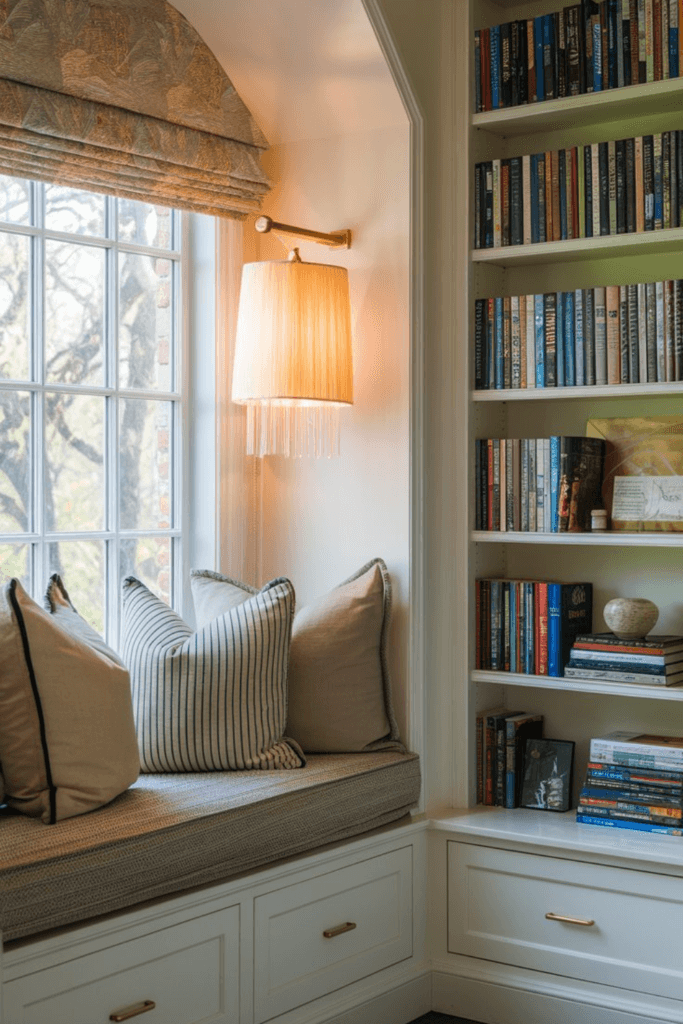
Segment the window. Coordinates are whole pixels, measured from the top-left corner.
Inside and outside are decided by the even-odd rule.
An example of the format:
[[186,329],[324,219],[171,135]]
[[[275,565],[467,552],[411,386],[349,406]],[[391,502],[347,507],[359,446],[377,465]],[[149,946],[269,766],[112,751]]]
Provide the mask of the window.
[[38,601],[52,572],[59,572],[78,611],[113,642],[117,639],[120,580],[133,573],[167,602],[179,608],[181,589],[181,503],[182,436],[180,291],[181,277],[180,213],[156,206],[0,175],[0,579],[17,576]]

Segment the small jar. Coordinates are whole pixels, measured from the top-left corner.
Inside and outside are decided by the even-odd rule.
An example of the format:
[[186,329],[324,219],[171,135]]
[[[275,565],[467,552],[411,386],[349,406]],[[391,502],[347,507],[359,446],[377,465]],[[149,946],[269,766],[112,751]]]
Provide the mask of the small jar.
[[591,511],[591,531],[596,532],[607,531],[607,511],[604,509],[596,509]]

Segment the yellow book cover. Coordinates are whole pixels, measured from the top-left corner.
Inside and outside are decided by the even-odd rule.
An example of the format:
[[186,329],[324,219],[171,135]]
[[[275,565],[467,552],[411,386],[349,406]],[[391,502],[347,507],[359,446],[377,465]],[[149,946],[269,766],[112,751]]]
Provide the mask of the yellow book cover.
[[587,422],[586,436],[602,438],[607,442],[604,468],[602,492],[604,505],[612,519],[612,530],[634,532],[683,532],[683,416],[671,416],[592,419]]

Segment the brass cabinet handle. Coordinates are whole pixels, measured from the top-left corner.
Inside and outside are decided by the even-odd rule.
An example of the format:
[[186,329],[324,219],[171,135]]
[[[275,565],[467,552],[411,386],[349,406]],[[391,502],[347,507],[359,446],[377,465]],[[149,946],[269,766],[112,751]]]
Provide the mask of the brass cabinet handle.
[[591,919],[584,919],[561,915],[549,912],[544,916],[549,920],[553,920],[577,925],[587,927],[595,926],[595,921]]
[[332,929],[322,931],[325,938],[332,938],[354,929],[358,926],[353,922],[347,922]]
[[109,1020],[113,1022],[121,1022],[126,1021],[134,1017],[150,1011],[156,1007],[156,1003],[150,999],[135,1005],[121,1011],[110,1014]]

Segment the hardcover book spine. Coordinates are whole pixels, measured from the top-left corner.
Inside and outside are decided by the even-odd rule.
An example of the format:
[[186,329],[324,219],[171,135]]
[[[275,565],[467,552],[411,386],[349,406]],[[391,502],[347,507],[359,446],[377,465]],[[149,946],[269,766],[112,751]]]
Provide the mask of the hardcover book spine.
[[566,292],[564,298],[564,344],[565,366],[565,382],[567,386],[574,386],[578,383],[576,372],[576,358],[574,328],[575,311],[574,310],[574,292]]
[[535,438],[536,452],[535,460],[536,470],[536,532],[544,532],[545,487],[545,477],[544,472],[545,466],[543,452],[543,439]]
[[608,162],[609,218],[609,229],[608,234],[613,235],[617,234],[617,180],[616,157],[616,144],[613,140],[607,143]]
[[615,144],[616,172],[616,233],[621,234],[626,232],[626,144],[625,140],[618,140]]
[[647,333],[647,298],[646,287],[644,283],[637,284],[638,304],[638,327],[639,349],[639,382],[645,384],[648,380]]
[[556,296],[553,292],[544,294],[545,353],[545,386],[554,388],[557,384],[556,369],[557,365],[556,360]]
[[510,23],[505,23],[500,26],[500,58],[501,62],[500,79],[500,93],[501,107],[506,108],[512,106],[511,87],[510,46]]
[[629,351],[628,328],[628,290],[627,286],[623,285],[619,287],[619,321],[620,343],[620,383],[629,383]]
[[535,345],[536,363],[535,374],[537,388],[545,387],[545,329],[544,298],[544,294],[536,294],[534,298]]
[[555,295],[555,354],[556,376],[556,387],[562,387],[565,385],[565,331],[564,308],[564,293],[558,291]]
[[647,306],[646,323],[647,339],[646,343],[647,353],[647,378],[648,382],[657,382],[657,330],[656,323],[657,313],[655,284],[650,282],[646,284],[646,298]]
[[[492,530],[497,533],[500,529],[501,511],[501,493],[500,484],[501,480],[500,447],[500,439],[493,438],[493,481],[492,500],[491,504],[492,510]],[[494,667],[500,667],[498,664]]]
[[495,371],[495,389],[503,389],[504,385],[504,305],[502,297],[496,297],[494,301],[495,307],[495,334],[494,349]]
[[492,161],[492,192],[493,214],[493,247],[500,247],[502,243],[502,217],[501,194],[501,162],[499,158]]
[[671,382],[676,381],[675,360],[675,340],[674,329],[675,325],[674,302],[674,282],[668,279],[664,284],[665,330],[665,348],[666,370],[666,381]]
[[683,381],[683,281],[678,279],[674,283],[674,332],[675,354],[675,381]]
[[593,91],[597,92],[603,90],[603,76],[602,41],[601,20],[598,5],[596,4],[598,13],[592,16],[592,52],[593,58],[592,62],[593,74]]
[[501,107],[500,84],[500,26],[493,26],[490,31],[491,57],[491,101],[492,109],[498,109]]
[[522,158],[512,158],[510,164],[510,245],[519,245],[523,244],[523,220],[522,197]]
[[536,443],[534,438],[528,439],[527,455],[528,463],[528,502],[529,532],[536,532]]
[[666,835],[675,836],[679,836],[683,835],[683,829],[679,828],[672,828],[662,825],[656,825],[648,822],[622,821],[577,813],[576,821],[581,824],[595,825],[609,827],[615,827]]
[[580,238],[579,217],[579,172],[578,151],[578,147],[572,147],[568,152],[568,230],[570,238]]
[[514,529],[514,491],[513,468],[514,461],[513,456],[513,445],[511,439],[506,439],[504,444],[505,452],[505,477],[506,483],[505,526],[506,530],[510,531]]
[[593,289],[583,289],[584,301],[584,333],[585,355],[585,382],[588,386],[596,384],[595,370],[595,311],[594,294]]
[[485,227],[484,248],[490,248],[493,246],[493,193],[492,166],[491,162],[485,164]]
[[625,140],[625,231],[632,234],[636,229],[636,199],[635,190],[636,186],[635,177],[635,139],[631,138]]
[[482,200],[482,163],[475,164],[474,177],[474,245],[475,249],[483,248],[483,239],[482,224],[484,217],[484,204]]
[[482,111],[483,107],[482,103],[481,82],[481,47],[480,30],[475,30],[474,39],[474,58],[475,88],[475,112],[478,113]]
[[586,203],[585,146],[576,146],[577,162],[578,218],[578,233],[577,237],[585,238],[587,234],[586,225],[587,210]]
[[510,222],[510,160],[506,159],[501,160],[501,243],[503,247],[511,245]]
[[652,0],[652,12],[653,16],[652,39],[653,77],[654,81],[660,81],[662,78],[662,5],[662,0]]
[[486,299],[479,299],[475,301],[475,389],[482,390],[486,387],[485,380],[485,338],[484,334],[485,330],[485,313]]
[[560,150],[557,155],[558,165],[558,182],[559,204],[560,228],[560,237],[563,241],[568,238],[568,205],[567,172],[566,150]]
[[623,84],[626,86],[632,84],[631,70],[631,25],[630,18],[631,0],[621,0],[622,40],[623,68],[624,79]]
[[536,76],[536,92],[538,101],[542,101],[546,99],[544,81],[544,48],[543,44],[544,24],[544,20],[543,16],[538,16],[533,19],[534,24],[533,28],[534,40],[534,61]]
[[526,23],[527,37],[527,80],[528,102],[536,102],[538,98],[536,84],[535,50],[534,31],[534,23],[533,19],[528,19]]
[[646,0],[637,0],[638,18],[638,76],[637,83],[644,84],[647,80],[647,38],[645,8]]
[[644,201],[644,227],[646,231],[654,230],[655,220],[654,143],[654,136],[643,136],[643,179]]
[[661,229],[663,225],[663,189],[662,166],[662,135],[659,133],[653,136],[653,154],[654,176],[654,229]]
[[638,10],[638,0],[629,0],[630,30],[631,84],[638,84],[639,80],[639,33]]
[[576,386],[584,386],[587,382],[586,378],[585,361],[584,322],[584,293],[582,289],[576,289],[574,295],[574,342]]
[[610,11],[610,43],[616,53],[611,64],[616,64],[615,83],[609,87],[623,87],[624,83],[624,65],[623,44],[622,33],[623,35],[622,21],[621,0],[612,0],[612,5]]
[[518,296],[519,320],[520,346],[520,389],[527,389],[527,315],[526,296]]
[[550,582],[547,586],[548,612],[548,675],[557,678],[562,676],[564,668],[562,664],[560,642],[561,591],[560,584]]
[[550,469],[550,532],[559,532],[558,503],[560,479],[560,440],[559,436],[555,435],[549,438]]
[[529,293],[526,297],[526,384],[527,388],[532,388],[536,387],[536,353],[535,340],[536,336],[535,325],[535,316],[534,295]]
[[607,325],[606,302],[606,287],[596,287],[594,291],[595,315],[595,383],[599,386],[608,384],[607,369]]
[[592,237],[594,233],[593,178],[592,174],[593,162],[591,145],[585,145],[583,148],[584,162],[584,176],[585,208],[584,237]]
[[548,585],[545,581],[540,581],[536,584],[537,590],[537,602],[538,640],[539,648],[537,658],[537,675],[548,676]]
[[511,296],[510,301],[511,341],[512,364],[511,381],[511,385],[513,389],[519,389],[521,386],[521,344],[520,323],[519,296]]
[[671,133],[665,131],[662,135],[662,227],[666,229],[672,227],[671,212],[671,195],[670,180],[671,162],[670,158],[671,148]]
[[557,242],[562,239],[561,229],[560,192],[559,152],[555,150],[550,152],[551,177],[552,228],[552,235],[547,236]]
[[511,440],[512,448],[512,470],[513,492],[513,510],[512,529],[517,532],[520,531],[521,514],[520,497],[520,439],[515,438]]
[[598,154],[599,176],[598,182],[599,190],[600,230],[600,235],[610,235],[610,185],[609,162],[609,147],[607,142],[602,143],[598,143]]
[[644,174],[643,151],[643,137],[636,137],[634,141],[635,167],[635,209],[636,231],[641,232],[645,230],[645,191]]
[[521,194],[522,216],[522,244],[530,244],[532,240],[531,217],[531,169],[530,156],[527,154],[521,158],[522,170],[522,187]]
[[652,82],[655,80],[654,75],[654,18],[653,16],[654,0],[645,0],[645,33],[646,55],[646,82]]
[[665,382],[667,378],[666,367],[665,334],[665,315],[663,282],[659,281],[655,283],[655,304],[656,332],[656,358],[657,382]]
[[669,0],[669,77],[674,78],[679,77],[679,17],[678,0]]
[[512,355],[511,346],[511,301],[509,296],[503,297],[503,386],[506,390],[511,388]]
[[[530,158],[530,184],[528,204],[530,231],[530,239],[531,243],[536,243],[540,242],[539,226],[538,181],[538,154],[532,154]],[[525,218],[527,211],[527,206],[525,205]],[[527,203],[527,198],[525,193],[525,204]]]
[[546,196],[546,157],[544,152],[538,155],[537,163],[538,177],[538,214],[539,236],[539,242],[544,242],[548,240],[547,231]]
[[487,439],[486,445],[487,449],[487,483],[486,502],[485,502],[487,514],[486,522],[488,531],[494,531],[494,508],[493,504],[494,478],[494,439]]
[[529,532],[528,498],[529,484],[528,439],[522,438],[520,442],[520,528],[522,532]]
[[551,13],[543,16],[544,27],[543,34],[543,55],[545,99],[552,99],[557,97],[554,68],[555,60],[554,17]]
[[637,285],[628,285],[628,334],[629,356],[629,377],[630,383],[640,383],[639,366],[638,314],[638,292]]

